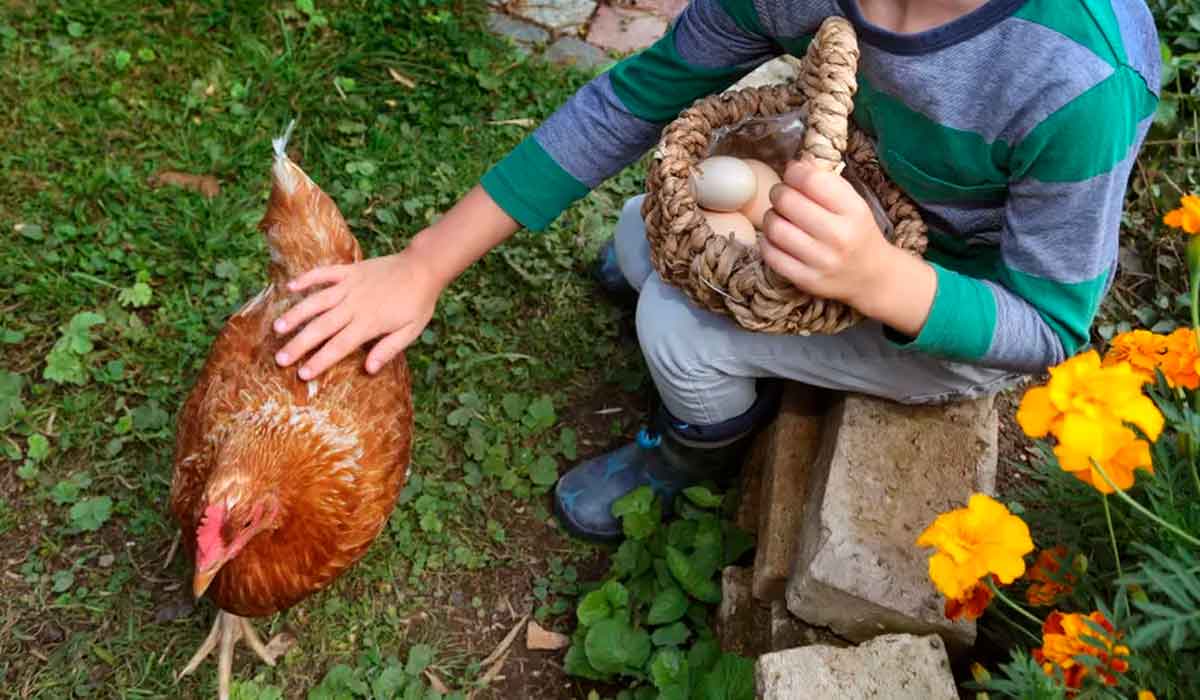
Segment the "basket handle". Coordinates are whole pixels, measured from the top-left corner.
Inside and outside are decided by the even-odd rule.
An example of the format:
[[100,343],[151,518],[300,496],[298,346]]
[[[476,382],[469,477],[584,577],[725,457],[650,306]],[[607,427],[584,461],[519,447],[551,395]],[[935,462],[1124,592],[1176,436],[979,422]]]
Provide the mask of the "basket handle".
[[806,107],[806,127],[802,146],[796,157],[810,156],[818,166],[840,173],[844,166],[843,158],[848,142],[849,116],[853,108],[853,99],[857,89],[856,74],[859,56],[858,44],[853,27],[845,18],[834,16],[824,20],[807,50],[800,75],[793,86],[803,94]]

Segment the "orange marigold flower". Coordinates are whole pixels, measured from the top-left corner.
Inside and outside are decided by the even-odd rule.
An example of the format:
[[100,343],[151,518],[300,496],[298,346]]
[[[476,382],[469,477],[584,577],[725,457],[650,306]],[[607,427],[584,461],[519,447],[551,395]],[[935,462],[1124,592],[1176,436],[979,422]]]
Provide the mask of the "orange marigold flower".
[[1149,445],[1138,437],[1126,424],[1134,424],[1153,442],[1163,430],[1164,418],[1151,399],[1141,392],[1146,379],[1126,361],[1105,368],[1094,350],[1071,358],[1050,370],[1050,380],[1046,385],[1030,389],[1023,398],[1017,412],[1017,421],[1028,436],[1035,438],[1053,435],[1059,440],[1054,450],[1063,469],[1102,492],[1108,493],[1113,490],[1094,468],[1093,462],[1102,466],[1116,487],[1123,490],[1133,486],[1135,469],[1152,470]]
[[[1127,646],[1115,644],[1120,636],[1103,614],[1097,611],[1086,616],[1077,613],[1065,614],[1055,610],[1046,619],[1043,626],[1043,646],[1032,651],[1032,655],[1048,675],[1053,675],[1055,667],[1062,670],[1066,686],[1077,690],[1090,669],[1076,658],[1090,655],[1101,662],[1093,669],[1106,685],[1113,686],[1117,684],[1116,674],[1128,671],[1128,662],[1124,659],[1130,652]],[[1095,646],[1084,637],[1103,642],[1103,648]]]
[[1107,367],[1115,366],[1126,361],[1136,373],[1145,377],[1146,381],[1154,381],[1156,371],[1166,350],[1166,340],[1164,336],[1145,330],[1139,329],[1117,335],[1112,340],[1108,351],[1103,359],[1102,366]]
[[1137,695],[1136,700],[1156,700],[1154,693],[1148,690],[1144,689],[1139,691]]
[[1182,387],[1195,390],[1200,384],[1200,354],[1193,329],[1187,326],[1176,330],[1164,338],[1164,352],[1159,366],[1171,387]]
[[929,576],[939,591],[948,599],[964,600],[972,587],[988,574],[995,574],[1000,582],[1009,584],[1025,572],[1024,556],[1034,550],[1028,526],[1002,504],[985,494],[977,493],[971,496],[967,507],[940,514],[918,538],[916,544],[921,547],[936,547],[937,551],[929,558]]
[[[994,597],[994,592],[991,586],[981,580],[976,582],[966,590],[961,598],[947,599],[944,608],[945,617],[951,621],[960,619],[975,620],[982,616],[982,615]],[[991,577],[993,581],[999,582],[994,573]]]
[[1162,222],[1168,226],[1181,229],[1189,234],[1200,233],[1200,198],[1195,195],[1186,195],[1181,198],[1180,207],[1167,213]]
[[1072,590],[1076,579],[1075,575],[1062,567],[1068,556],[1068,551],[1065,545],[1058,545],[1052,548],[1040,551],[1035,562],[1029,569],[1026,576],[1032,582],[1026,592],[1026,600],[1031,606],[1044,607],[1054,604],[1058,598]]

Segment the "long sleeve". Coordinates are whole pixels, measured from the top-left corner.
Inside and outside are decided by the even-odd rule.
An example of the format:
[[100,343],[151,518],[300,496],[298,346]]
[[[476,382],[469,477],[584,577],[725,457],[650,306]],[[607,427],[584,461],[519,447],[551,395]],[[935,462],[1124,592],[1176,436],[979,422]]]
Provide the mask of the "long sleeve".
[[1128,178],[1138,150],[1153,118],[1158,85],[1127,65],[1117,65],[1108,77],[1041,121],[1013,148],[1009,163],[1010,180],[999,244],[999,262],[987,278],[975,278],[936,265],[938,288],[931,313],[920,335],[907,345],[931,353],[991,366],[1034,372],[1062,361],[1088,343],[1089,329],[1114,274],[1120,221]]
[[482,178],[482,186],[505,211],[528,229],[542,230],[573,202],[636,160],[656,143],[663,128],[696,98],[719,92],[782,50],[761,31],[751,0],[693,0],[661,40],[588,83]]

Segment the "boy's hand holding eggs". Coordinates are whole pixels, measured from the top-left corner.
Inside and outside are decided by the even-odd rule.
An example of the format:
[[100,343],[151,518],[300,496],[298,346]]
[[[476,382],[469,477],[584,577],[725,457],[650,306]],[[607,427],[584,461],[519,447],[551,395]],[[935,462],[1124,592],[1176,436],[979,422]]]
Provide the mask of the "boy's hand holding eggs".
[[738,158],[730,156],[713,156],[701,162],[691,177],[692,192],[713,232],[723,236],[731,236],[747,246],[757,246],[757,234],[762,228],[764,216],[771,205],[769,197],[771,188],[782,179],[772,168],[759,160]]

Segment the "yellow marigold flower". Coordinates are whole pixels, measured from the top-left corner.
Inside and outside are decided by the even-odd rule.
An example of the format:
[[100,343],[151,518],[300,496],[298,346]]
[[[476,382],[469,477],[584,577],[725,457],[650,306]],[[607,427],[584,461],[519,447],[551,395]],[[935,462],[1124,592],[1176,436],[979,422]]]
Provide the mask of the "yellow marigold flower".
[[1110,343],[1110,347],[1103,360],[1102,366],[1111,367],[1127,361],[1135,372],[1145,377],[1146,381],[1154,381],[1156,371],[1166,350],[1166,337],[1146,330],[1139,329],[1117,335]]
[[1195,195],[1186,195],[1182,197],[1180,207],[1167,213],[1163,219],[1163,223],[1174,228],[1179,228],[1189,234],[1200,233],[1200,198]]
[[1024,556],[1035,549],[1027,525],[999,502],[984,494],[976,493],[971,496],[967,507],[941,514],[917,539],[917,546],[938,548],[929,561],[929,575],[938,590],[948,599],[963,600],[967,592],[984,576],[992,573],[1004,584],[1009,584],[1025,572]]
[[1103,493],[1111,493],[1113,489],[1100,474],[1094,465],[1099,464],[1115,487],[1123,491],[1133,486],[1135,479],[1133,471],[1139,468],[1153,474],[1153,467],[1149,445],[1146,441],[1141,439],[1129,428],[1114,420],[1098,422],[1076,414],[1066,416],[1058,436],[1060,441],[1054,449],[1061,468]]
[[1138,692],[1136,700],[1156,700],[1156,697],[1153,692],[1143,689]]
[[1093,460],[1102,466],[1116,485],[1123,490],[1133,485],[1133,469],[1152,469],[1149,446],[1125,424],[1135,425],[1152,441],[1157,439],[1163,428],[1164,417],[1151,400],[1141,392],[1145,379],[1127,361],[1102,367],[1098,353],[1090,351],[1074,357],[1051,369],[1049,383],[1026,392],[1017,413],[1017,421],[1028,436],[1038,438],[1053,435],[1059,440],[1055,452],[1063,469],[1105,493],[1112,490],[1093,468]]
[[1182,387],[1195,390],[1200,384],[1200,354],[1193,329],[1183,326],[1164,338],[1164,353],[1159,365],[1171,387]]

